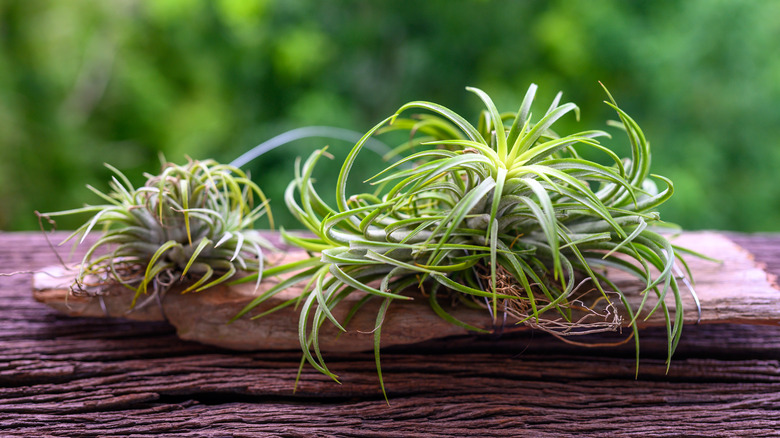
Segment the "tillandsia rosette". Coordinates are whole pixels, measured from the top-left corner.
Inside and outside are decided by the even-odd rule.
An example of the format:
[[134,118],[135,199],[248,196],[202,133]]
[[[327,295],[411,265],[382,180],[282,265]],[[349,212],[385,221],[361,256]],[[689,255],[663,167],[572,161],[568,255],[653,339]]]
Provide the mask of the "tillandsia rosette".
[[[538,120],[530,113],[537,86],[531,85],[517,113],[500,113],[486,93],[469,87],[485,104],[476,126],[440,104],[418,101],[409,103],[368,131],[347,156],[337,180],[335,206],[328,205],[319,194],[312,177],[316,163],[328,152],[319,149],[298,166],[284,198],[290,211],[315,237],[301,237],[282,231],[287,242],[316,254],[309,259],[265,271],[267,275],[295,272],[251,302],[237,318],[295,282],[305,285],[299,321],[299,335],[304,357],[315,368],[336,380],[324,362],[318,343],[319,330],[327,320],[343,331],[347,322],[335,319],[331,310],[356,290],[366,295],[347,315],[354,315],[368,299],[382,300],[373,333],[377,366],[383,390],[379,357],[380,334],[385,313],[394,300],[426,299],[439,317],[478,333],[486,330],[456,319],[441,303],[444,299],[483,309],[499,325],[508,314],[515,321],[564,335],[631,326],[638,354],[637,318],[653,312],[664,312],[669,342],[667,355],[671,358],[682,332],[683,310],[675,263],[681,251],[654,229],[662,224],[655,209],[673,194],[672,182],[665,177],[650,174],[650,147],[637,123],[620,109],[610,94],[606,103],[616,111],[619,122],[611,123],[626,133],[632,156],[623,160],[597,140],[609,134],[595,129],[561,136],[552,129],[555,122],[569,113],[580,114],[574,103],[560,103],[560,92]],[[347,193],[347,181],[358,154],[372,135],[401,130],[409,132],[408,141],[395,148],[394,154],[408,154],[372,178],[373,189],[362,193]],[[623,291],[604,274],[606,267],[628,272],[642,283],[640,304],[632,307]],[[584,158],[576,148],[592,148],[606,156],[607,166]],[[622,303],[627,315],[623,321],[611,309],[598,313],[596,303]],[[584,312],[602,320],[586,323],[575,314]],[[671,312],[664,299],[671,292],[676,306]],[[596,299],[589,304],[583,297],[588,290]],[[411,110],[422,110],[424,114],[402,117]],[[659,191],[657,181],[666,187]]]
[[124,174],[110,165],[106,165],[115,174],[109,184],[111,190],[105,193],[93,187],[87,187],[106,203],[98,205],[87,205],[78,209],[42,214],[44,218],[78,214],[92,214],[90,218],[62,243],[78,238],[81,244],[93,230],[100,229],[104,232],[90,247],[84,257],[72,290],[78,294],[98,294],[108,285],[120,284],[134,290],[133,307],[139,297],[151,292],[150,297],[159,297],[175,285],[183,285],[183,292],[200,291],[227,281],[240,272],[261,273],[264,267],[264,249],[273,249],[272,245],[253,228],[254,223],[265,214],[272,221],[265,196],[259,187],[241,170],[209,160],[190,160],[185,166],[165,163],[159,176],[146,174],[147,182],[136,189]]

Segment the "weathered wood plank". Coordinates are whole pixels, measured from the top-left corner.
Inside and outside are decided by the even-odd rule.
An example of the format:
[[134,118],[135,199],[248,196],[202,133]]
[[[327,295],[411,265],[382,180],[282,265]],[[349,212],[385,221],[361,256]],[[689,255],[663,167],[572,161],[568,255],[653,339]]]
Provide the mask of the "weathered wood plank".
[[[225,324],[257,295],[278,283],[279,278],[267,278],[258,290],[250,283],[228,287],[220,286],[198,293],[182,294],[173,289],[162,299],[129,311],[134,293],[121,286],[108,289],[103,297],[75,297],[70,294],[70,287],[77,272],[51,268],[48,272],[57,272],[57,278],[42,272],[34,277],[34,295],[36,299],[72,316],[111,317],[126,317],[139,320],[167,320],[176,327],[180,338],[237,350],[293,349],[298,347],[298,309],[289,307],[255,320],[245,317],[231,324]],[[696,280],[695,291],[701,306],[700,324],[723,323],[776,324],[780,321],[780,292],[746,251],[721,234],[709,232],[684,234],[673,240],[676,244],[720,260],[721,264],[688,256],[688,262]],[[384,346],[414,343],[436,338],[467,334],[466,330],[442,320],[430,308],[423,296],[413,291],[414,301],[396,301],[390,308],[384,321],[382,333]],[[373,329],[380,301],[375,300],[366,305],[346,327],[347,332],[341,333],[331,324],[324,325],[320,338],[320,348],[324,351],[362,351],[373,349]],[[609,272],[609,278],[621,286],[634,310],[640,306],[644,286],[625,273],[614,270]],[[460,320],[493,331],[493,322],[487,310],[483,311],[462,307],[446,310]],[[269,299],[252,314],[263,312],[301,294],[301,286],[291,287]],[[700,319],[693,295],[681,282],[686,323],[695,323]],[[356,291],[332,312],[337,320],[343,321],[348,311],[363,295]],[[664,326],[666,321],[660,311],[638,321],[639,327]],[[617,311],[623,315],[623,327],[627,326],[631,318],[615,296]],[[284,263],[305,258],[307,254],[292,252],[279,261]],[[515,319],[510,318],[501,330],[508,331],[524,327],[514,325]],[[655,307],[655,298],[650,298],[644,309],[644,317]],[[593,288],[587,301],[598,301],[602,294]],[[673,313],[676,306],[670,292],[665,301]]]
[[[386,406],[380,394],[371,353],[330,353],[325,358],[344,383],[338,385],[310,368],[305,368],[296,394],[292,390],[300,356],[297,351],[234,352],[180,340],[167,323],[64,317],[30,297],[30,274],[0,278],[0,436],[58,436],[89,437],[119,435],[150,436],[414,436],[715,436],[780,436],[780,327],[731,324],[687,327],[668,375],[664,362],[666,342],[664,329],[642,330],[642,356],[639,377],[634,377],[633,346],[589,349],[568,345],[542,333],[518,333],[498,338],[465,336],[384,350],[383,369],[391,404]],[[56,262],[39,234],[0,234],[0,262],[3,272],[36,269]],[[747,249],[756,244],[753,256],[774,274],[780,273],[780,236],[730,236]],[[591,337],[594,342],[616,339],[610,334]]]

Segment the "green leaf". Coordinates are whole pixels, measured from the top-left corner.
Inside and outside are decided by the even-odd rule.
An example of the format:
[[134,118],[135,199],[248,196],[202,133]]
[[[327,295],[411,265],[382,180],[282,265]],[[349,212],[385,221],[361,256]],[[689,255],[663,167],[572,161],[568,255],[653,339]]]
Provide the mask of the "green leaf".
[[507,151],[507,147],[506,134],[504,128],[503,121],[499,113],[492,100],[486,93],[479,89],[471,87],[466,87],[467,90],[478,95],[488,109],[491,119],[491,124],[495,131],[495,134],[497,138],[497,153],[499,157],[506,157]]
[[198,245],[193,252],[188,262],[185,267],[182,271],[180,277],[183,278],[189,270],[192,265],[195,261],[200,253],[209,245],[213,242],[205,238],[200,241]]

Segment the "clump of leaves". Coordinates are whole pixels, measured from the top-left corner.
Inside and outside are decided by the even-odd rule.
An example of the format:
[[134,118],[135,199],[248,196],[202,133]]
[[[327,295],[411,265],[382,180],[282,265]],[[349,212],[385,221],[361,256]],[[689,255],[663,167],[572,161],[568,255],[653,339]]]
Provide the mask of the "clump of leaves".
[[93,187],[87,187],[106,203],[76,209],[43,214],[45,218],[77,214],[93,214],[90,218],[62,243],[78,238],[81,244],[94,228],[105,231],[89,249],[83,259],[73,289],[77,293],[99,293],[101,286],[111,283],[121,284],[135,291],[133,306],[139,297],[151,291],[157,296],[176,284],[186,284],[183,292],[200,291],[227,281],[239,272],[262,273],[264,266],[263,250],[273,247],[252,226],[265,212],[272,221],[265,196],[259,187],[241,170],[209,160],[201,161],[190,160],[186,165],[164,164],[160,175],[145,175],[148,179],[143,186],[135,188],[122,172],[107,164],[115,175],[109,184],[111,190],[105,193]]
[[[330,311],[355,290],[366,295],[348,314],[354,314],[366,300],[382,299],[374,333],[375,354],[380,380],[379,351],[381,328],[385,313],[394,300],[427,299],[435,313],[450,322],[477,332],[486,331],[456,319],[438,302],[443,294],[464,304],[483,307],[495,322],[503,315],[513,316],[516,321],[567,335],[590,329],[573,318],[573,310],[582,307],[579,287],[586,283],[606,302],[623,302],[638,350],[637,317],[659,311],[666,317],[670,360],[682,333],[683,311],[678,280],[673,273],[680,250],[652,228],[661,224],[656,208],[673,194],[672,182],[665,177],[650,174],[650,148],[638,124],[619,108],[607,91],[607,104],[615,110],[620,121],[611,123],[626,133],[632,156],[623,160],[597,140],[610,135],[600,129],[560,135],[551,128],[562,116],[580,111],[574,103],[560,103],[560,92],[538,120],[530,113],[537,86],[532,85],[516,113],[500,113],[486,93],[470,87],[486,106],[475,126],[448,108],[429,102],[410,102],[371,129],[354,147],[341,168],[336,188],[336,206],[324,203],[311,176],[319,159],[328,154],[323,149],[314,153],[298,168],[284,198],[291,212],[315,237],[299,237],[282,232],[287,241],[317,255],[307,260],[265,271],[267,276],[290,270],[296,273],[252,301],[237,317],[294,283],[305,284],[299,323],[299,336],[305,359],[316,369],[337,380],[325,364],[318,345],[319,329],[327,320],[343,331],[347,321],[338,321]],[[347,181],[357,156],[374,133],[407,130],[410,139],[394,151],[409,154],[372,178],[373,190],[348,194]],[[643,283],[641,305],[633,308],[620,288],[603,275],[603,267],[626,271]],[[574,146],[591,148],[604,154],[612,165],[603,165],[580,156]],[[623,321],[602,321],[602,329],[616,329]],[[671,313],[664,300],[669,292],[674,296],[675,310]],[[410,110],[423,110],[423,114],[401,117]],[[667,186],[659,191],[656,181]]]

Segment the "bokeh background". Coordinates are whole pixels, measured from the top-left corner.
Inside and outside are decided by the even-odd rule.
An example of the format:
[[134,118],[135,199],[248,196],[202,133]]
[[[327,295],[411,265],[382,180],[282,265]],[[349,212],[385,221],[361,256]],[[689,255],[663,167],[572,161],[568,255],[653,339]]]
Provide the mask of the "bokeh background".
[[[85,187],[86,183],[104,189],[110,173],[101,163],[113,163],[140,186],[143,172],[157,172],[161,151],[169,161],[211,157],[227,163],[262,141],[294,128],[319,124],[365,131],[409,100],[431,100],[449,107],[474,120],[482,103],[463,88],[472,85],[488,91],[503,111],[516,111],[530,82],[539,84],[539,108],[545,108],[558,90],[582,109],[581,121],[564,121],[570,130],[601,129],[614,115],[604,103],[603,81],[624,109],[640,123],[653,147],[653,171],[674,179],[677,193],[662,210],[662,218],[690,229],[722,229],[744,231],[779,231],[780,218],[780,1],[709,0],[589,1],[385,0],[381,1],[227,0],[201,1],[171,0],[74,0],[70,1],[0,0],[0,230],[37,229],[34,210],[53,211],[99,201]],[[256,181],[270,194],[278,220],[287,224],[281,194],[293,171],[294,159],[328,143],[336,156],[329,168],[320,168],[322,184],[332,180],[349,143],[313,138],[299,141],[264,155],[247,166]],[[376,157],[363,157],[366,174],[381,163]],[[613,147],[625,154],[624,138],[615,136]],[[60,227],[74,227],[77,223],[63,218]]]

